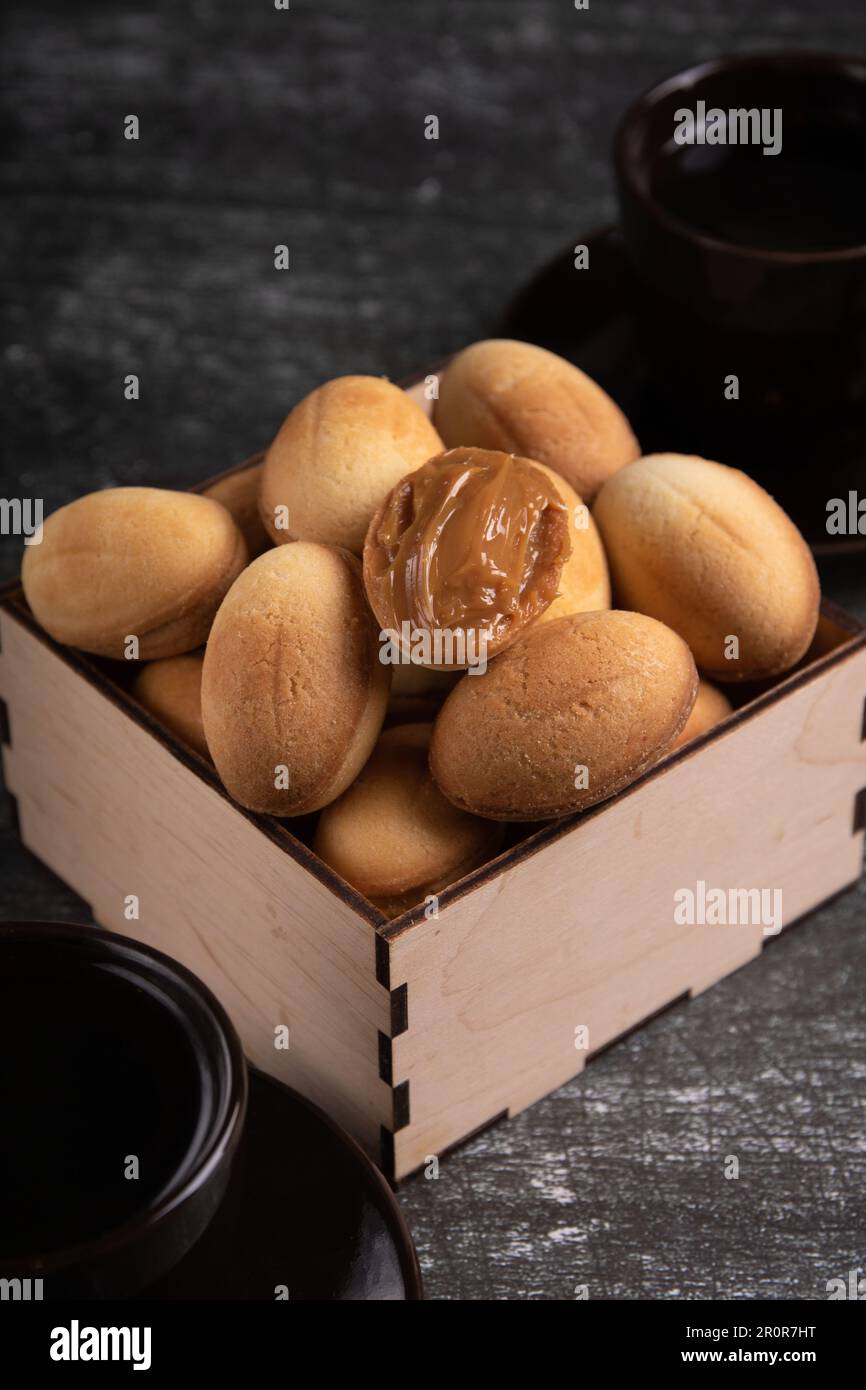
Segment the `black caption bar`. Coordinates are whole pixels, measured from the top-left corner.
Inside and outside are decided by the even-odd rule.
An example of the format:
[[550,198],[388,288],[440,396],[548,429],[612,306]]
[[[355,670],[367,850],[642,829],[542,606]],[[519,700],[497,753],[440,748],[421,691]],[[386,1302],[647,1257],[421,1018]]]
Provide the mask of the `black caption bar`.
[[[350,1316],[361,1335],[411,1331],[425,1357],[440,1340],[442,1315],[461,1317],[460,1307],[478,1310],[478,1304],[415,1305],[411,1314],[389,1311],[387,1324],[379,1323],[375,1308],[353,1313],[330,1306],[327,1333],[321,1319],[288,1300],[269,1303],[159,1302],[75,1303],[5,1300],[0,1303],[0,1379],[25,1383],[33,1372],[63,1382],[128,1374],[141,1386],[187,1369],[200,1373],[247,1374],[255,1367],[297,1365],[298,1352],[306,1349],[332,1356],[334,1322]],[[855,1284],[856,1298],[834,1289],[826,1301],[658,1303],[572,1300],[565,1304],[567,1321],[550,1325],[544,1317],[544,1333],[560,1327],[584,1360],[587,1352],[597,1351],[613,1369],[665,1373],[675,1367],[760,1365],[785,1369],[791,1364],[820,1372],[822,1379],[854,1363],[862,1342],[864,1308],[840,1305],[866,1302],[866,1285]],[[490,1304],[495,1320],[503,1304]]]

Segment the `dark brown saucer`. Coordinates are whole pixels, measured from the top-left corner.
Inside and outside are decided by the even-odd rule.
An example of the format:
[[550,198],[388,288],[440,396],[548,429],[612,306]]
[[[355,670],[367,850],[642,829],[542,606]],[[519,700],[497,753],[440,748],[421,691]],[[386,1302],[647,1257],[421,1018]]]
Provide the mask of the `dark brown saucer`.
[[316,1106],[254,1068],[249,1068],[249,1092],[245,1129],[224,1200],[201,1239],[169,1273],[139,1296],[146,1299],[171,1300],[241,1299],[274,1301],[282,1285],[291,1301],[417,1300],[423,1297],[420,1270],[408,1228],[386,1180],[356,1144]]
[[[860,427],[835,428],[831,421],[806,431],[799,425],[784,436],[775,423],[772,429],[756,426],[744,440],[735,407],[728,402],[716,412],[690,412],[687,399],[666,398],[653,385],[650,366],[639,339],[635,307],[635,286],[618,227],[610,225],[580,236],[537,273],[512,301],[498,330],[501,335],[536,343],[569,359],[599,382],[627,413],[645,453],[668,451],[699,454],[745,470],[770,492],[791,516],[818,555],[866,553],[866,536],[831,536],[826,530],[828,500],[848,497],[850,490],[866,497],[866,419]],[[587,245],[590,265],[584,270],[574,269],[574,245]]]
[[[230,1018],[204,984],[183,965],[142,942],[88,925],[0,922],[0,1087],[7,1124],[0,1150],[0,1277],[39,1281],[41,1299],[81,1299],[414,1300],[423,1297],[418,1263],[405,1221],[385,1178],[350,1137],[317,1106],[247,1064]],[[128,1168],[134,1157],[137,1165],[132,1186]]]

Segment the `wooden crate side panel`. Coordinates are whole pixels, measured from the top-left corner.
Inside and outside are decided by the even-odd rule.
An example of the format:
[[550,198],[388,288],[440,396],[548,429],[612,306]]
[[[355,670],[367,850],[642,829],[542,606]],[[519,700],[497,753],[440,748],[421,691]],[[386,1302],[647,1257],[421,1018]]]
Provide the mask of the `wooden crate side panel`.
[[[210,786],[198,778],[147,730],[83,679],[8,612],[0,613],[0,694],[6,702],[11,741],[2,751],[7,786],[16,798],[23,842],[90,904],[96,920],[104,926],[151,943],[184,962],[210,986],[228,1009],[252,1061],[322,1105],[379,1158],[380,1125],[392,1123],[392,1091],[379,1076],[379,1032],[390,1027],[390,994],[375,979],[375,931]],[[275,1029],[280,1023],[290,1026],[290,1048],[274,1048]],[[126,920],[125,901],[132,893],[140,898],[140,920]]]
[[858,878],[863,863],[863,834],[854,832],[855,800],[866,783],[866,744],[863,740],[866,652],[861,649],[614,803],[563,838],[442,911],[440,918],[415,925],[391,942],[392,984],[408,983],[408,1029],[394,1043],[394,1082],[407,1085],[409,1121],[395,1137],[395,1169],[400,1177],[504,1111],[513,1113],[580,1072],[588,1051],[575,1049],[575,1028],[586,1026],[590,1054],[677,998],[703,989],[758,954],[765,939],[761,926],[678,926],[674,919],[674,892],[703,880],[709,887],[782,889],[784,922],[791,922]]

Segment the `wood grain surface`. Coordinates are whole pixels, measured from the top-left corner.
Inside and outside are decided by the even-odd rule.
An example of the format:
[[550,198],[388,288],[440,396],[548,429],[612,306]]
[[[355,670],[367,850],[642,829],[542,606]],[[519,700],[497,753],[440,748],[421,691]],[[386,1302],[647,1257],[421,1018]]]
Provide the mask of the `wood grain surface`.
[[[290,10],[219,0],[150,4],[8,0],[2,49],[4,387],[0,496],[43,496],[48,510],[93,487],[113,483],[192,482],[237,462],[268,441],[295,399],[326,377],[353,370],[402,376],[493,330],[507,298],[549,254],[615,213],[607,150],[619,111],[643,86],[699,57],[774,45],[866,50],[863,0],[754,4],[752,0],[595,0],[581,13],[567,0],[291,0]],[[866,1263],[866,890],[861,883],[721,984],[613,1047],[577,1080],[444,1161],[438,1179],[415,1178],[400,1191],[433,1298],[510,1299],[631,1298],[826,1298],[826,1282]],[[0,917],[80,919],[82,904],[19,846],[5,808],[0,818]],[[866,618],[864,562],[836,562],[822,574],[828,596]],[[21,542],[0,536],[0,578],[18,569]],[[141,376],[141,400],[124,400],[126,374]],[[125,115],[140,116],[140,140],[123,140]],[[274,270],[275,245],[290,247],[291,270]],[[439,141],[424,140],[426,116],[439,116]],[[741,1160],[738,1180],[723,1176],[729,1155]]]

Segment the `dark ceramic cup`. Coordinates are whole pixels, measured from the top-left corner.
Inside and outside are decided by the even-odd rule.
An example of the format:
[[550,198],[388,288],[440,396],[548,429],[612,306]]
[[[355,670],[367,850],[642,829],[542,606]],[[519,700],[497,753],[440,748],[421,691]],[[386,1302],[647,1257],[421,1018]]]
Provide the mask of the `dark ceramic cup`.
[[176,1264],[204,1232],[223,1197],[244,1123],[248,1077],[240,1042],[224,1010],[205,986],[180,964],[145,945],[96,928],[56,924],[0,924],[0,1094],[4,1139],[0,1149],[0,1278],[22,1280],[23,1297],[124,1297],[148,1286]]
[[866,481],[866,59],[793,50],[724,58],[695,66],[656,85],[632,103],[622,120],[615,139],[615,164],[625,246],[635,278],[636,301],[644,348],[675,438],[690,440],[695,451],[746,467],[772,487],[774,471],[816,473],[833,460],[835,488]]

